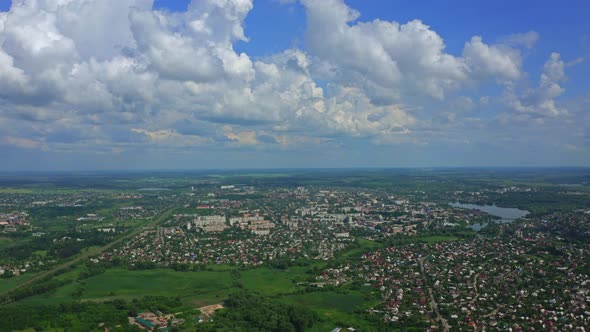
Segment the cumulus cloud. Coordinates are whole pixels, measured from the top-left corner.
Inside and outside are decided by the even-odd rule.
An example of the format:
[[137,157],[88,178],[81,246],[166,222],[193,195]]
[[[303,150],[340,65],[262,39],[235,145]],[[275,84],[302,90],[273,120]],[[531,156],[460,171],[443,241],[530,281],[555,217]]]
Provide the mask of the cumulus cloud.
[[72,149],[80,147],[119,152],[128,147],[269,146],[289,147],[330,142],[343,138],[365,139],[379,143],[424,142],[424,132],[434,132],[439,108],[455,109],[457,114],[441,114],[442,118],[457,120],[459,111],[475,110],[477,104],[487,106],[492,97],[468,95],[463,88],[476,89],[479,83],[500,83],[508,89],[506,100],[516,113],[556,115],[564,113],[553,101],[563,93],[564,64],[557,53],[544,66],[539,87],[518,94],[513,84],[524,76],[519,48],[531,48],[539,38],[535,32],[510,35],[496,44],[486,44],[481,36],[475,36],[467,41],[461,54],[448,53],[443,37],[422,21],[414,20],[404,23],[380,20],[362,21],[359,13],[340,0],[300,0],[307,13],[305,47],[257,58],[234,50],[234,43],[250,41],[244,30],[244,21],[253,7],[252,0],[192,0],[185,12],[153,10],[153,0],[122,0],[114,2],[99,0],[14,0],[9,12],[0,13],[0,128],[3,132],[2,144],[29,148]]
[[484,43],[482,37],[478,36],[473,36],[470,41],[465,44],[463,55],[464,59],[473,75],[477,77],[496,77],[500,79],[515,80],[519,78],[521,74],[521,57],[517,50],[504,45],[488,45]]
[[330,69],[322,73],[330,79],[345,85],[354,82],[371,94],[373,101],[386,103],[399,100],[404,93],[417,93],[436,98],[444,98],[446,92],[455,88],[466,79],[467,69],[463,60],[446,53],[443,39],[420,20],[411,21],[405,24],[379,20],[368,22],[356,22],[359,13],[351,9],[339,0],[303,0],[307,10],[308,20],[306,39],[310,53],[328,63],[322,67]]
[[564,72],[565,64],[561,58],[559,53],[554,52],[543,66],[542,73],[540,78],[538,87],[534,88],[528,89],[522,94],[517,94],[511,89],[508,90],[506,97],[510,106],[518,112],[529,114],[534,116],[549,117],[553,117],[567,114],[569,112],[564,108],[558,107],[556,103],[555,99],[563,94],[565,90],[559,84],[567,79]]
[[[359,13],[353,10],[340,0],[302,0],[308,14],[308,23],[306,39],[310,53],[327,63],[320,66],[319,73],[331,80],[345,85],[354,82],[358,86],[364,88],[376,103],[385,103],[402,100],[405,95],[418,95],[441,99],[471,81],[484,79],[515,80],[521,76],[521,59],[520,52],[506,43],[494,45],[485,44],[481,36],[474,36],[466,43],[462,56],[454,56],[445,51],[446,46],[442,37],[420,20],[414,20],[404,24],[393,21],[374,20],[369,22],[358,21]],[[537,34],[533,32],[512,37],[511,41],[525,40],[530,44]]]
[[382,106],[372,104],[370,100],[359,88],[342,88],[332,97],[328,99],[322,107],[328,115],[317,120],[323,122],[326,129],[336,132],[340,132],[355,136],[371,136],[373,135],[381,137],[392,135],[409,133],[409,127],[416,123],[416,119],[401,107],[397,105],[390,105]]
[[26,89],[27,79],[25,75],[23,70],[14,66],[14,59],[9,55],[0,49],[0,92],[3,96],[8,97],[12,95],[13,93],[17,93]]
[[241,145],[254,145],[258,143],[257,135],[255,131],[248,131],[234,132],[232,126],[224,126],[223,129],[225,135],[228,139]]

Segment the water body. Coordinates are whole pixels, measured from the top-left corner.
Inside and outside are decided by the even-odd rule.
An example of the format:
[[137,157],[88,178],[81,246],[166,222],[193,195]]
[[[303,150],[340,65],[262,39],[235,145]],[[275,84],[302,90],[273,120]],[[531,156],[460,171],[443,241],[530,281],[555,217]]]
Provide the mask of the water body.
[[[500,218],[500,220],[495,222],[502,223],[509,223],[517,219],[524,217],[529,214],[529,211],[523,210],[516,208],[505,208],[494,205],[467,204],[455,202],[456,203],[449,203],[450,206],[454,207],[474,210],[478,210]],[[475,224],[471,226],[476,232],[488,225],[486,224]]]

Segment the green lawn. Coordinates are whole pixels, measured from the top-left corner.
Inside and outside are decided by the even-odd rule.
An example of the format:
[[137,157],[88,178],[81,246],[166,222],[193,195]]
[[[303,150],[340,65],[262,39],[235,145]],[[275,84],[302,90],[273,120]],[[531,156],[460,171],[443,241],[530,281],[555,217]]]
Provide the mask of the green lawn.
[[233,290],[229,272],[212,272],[208,271],[192,272],[179,272],[161,269],[157,270],[131,271],[123,269],[109,269],[104,273],[81,281],[68,284],[51,293],[28,298],[19,302],[38,303],[54,303],[65,302],[75,300],[71,295],[79,289],[83,289],[78,300],[104,300],[116,298],[132,299],[147,296],[161,296],[174,297],[179,296],[188,301],[196,300],[203,303],[220,302]]

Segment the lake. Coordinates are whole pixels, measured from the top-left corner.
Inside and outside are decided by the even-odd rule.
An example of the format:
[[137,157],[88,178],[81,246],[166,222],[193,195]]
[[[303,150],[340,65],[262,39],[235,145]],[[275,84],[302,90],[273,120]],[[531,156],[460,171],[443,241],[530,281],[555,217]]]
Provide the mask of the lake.
[[[529,214],[529,211],[523,210],[516,208],[505,208],[494,205],[467,204],[455,202],[456,203],[448,203],[453,207],[476,210],[482,211],[494,216],[501,218],[500,223],[509,223],[517,219],[524,217]],[[471,227],[477,231],[486,226],[486,225],[475,224]]]

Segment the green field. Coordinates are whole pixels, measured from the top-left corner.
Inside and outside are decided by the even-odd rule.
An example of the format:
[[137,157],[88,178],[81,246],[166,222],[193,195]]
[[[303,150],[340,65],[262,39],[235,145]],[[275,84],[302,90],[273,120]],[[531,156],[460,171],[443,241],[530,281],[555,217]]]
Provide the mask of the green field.
[[339,257],[347,259],[352,258],[359,258],[364,253],[375,250],[383,246],[383,244],[379,242],[374,241],[365,239],[360,239],[358,240],[360,247],[356,248],[353,248],[342,253]]
[[240,281],[245,288],[259,293],[265,296],[272,296],[294,292],[300,288],[291,280],[298,275],[298,270],[288,271],[266,268],[258,268],[256,269],[248,270],[241,273]]
[[15,240],[14,240],[10,238],[4,237],[0,237],[0,249],[4,249],[10,247],[15,244]]
[[314,310],[323,318],[323,322],[316,325],[309,331],[329,331],[337,326],[343,327],[348,326],[353,326],[360,329],[368,323],[362,321],[362,317],[353,312],[356,310],[364,309],[370,306],[372,302],[365,299],[365,295],[359,291],[348,291],[344,293],[329,291],[302,294],[285,296],[278,300],[288,304],[299,305]]
[[19,194],[28,194],[36,192],[32,189],[14,188],[0,188],[0,193]]
[[[109,269],[101,274],[67,284],[52,292],[27,298],[17,302],[21,304],[54,304],[70,302],[74,300],[85,301],[101,301],[119,298],[128,300],[150,296],[180,297],[184,304],[192,308],[222,302],[231,294],[239,291],[236,281],[245,289],[257,292],[264,296],[269,296],[282,303],[306,307],[318,313],[322,319],[310,331],[328,331],[337,326],[350,326],[370,328],[371,324],[355,311],[365,309],[374,304],[375,300],[366,291],[345,289],[297,294],[294,292],[303,289],[295,282],[310,277],[309,272],[316,265],[291,267],[288,271],[263,267],[240,272],[238,281],[229,268],[216,271],[181,272],[164,269],[135,271],[117,268]],[[76,280],[81,272],[85,270],[85,266],[79,265],[57,276],[57,280]]]
[[5,194],[70,194],[78,192],[91,192],[110,193],[123,192],[123,189],[111,189],[93,188],[89,189],[73,188],[14,188],[2,187],[0,189],[0,193]]
[[[78,281],[74,281],[85,268],[79,266],[55,277],[58,280],[69,280],[73,282],[61,287],[54,291],[46,294],[34,296],[20,301],[27,303],[58,303],[76,300],[105,300],[117,298],[129,299],[138,298],[149,295],[153,296],[180,297],[184,302],[202,305],[221,302],[231,293],[238,289],[231,276],[231,269],[226,266],[213,271],[181,272],[164,269],[135,271],[123,269],[108,269],[105,273]],[[296,283],[305,280],[309,277],[310,267],[301,266],[283,270],[262,267],[241,272],[238,280],[242,287],[265,296],[279,296],[292,293],[303,288]],[[0,289],[13,287],[14,282],[0,284]],[[19,278],[9,279],[15,281]]]
[[427,237],[419,237],[415,239],[419,242],[430,243],[448,242],[457,240],[460,238],[453,236],[429,236]]
[[180,297],[188,302],[202,303],[206,304],[220,302],[232,291],[232,281],[229,272],[213,272],[209,271],[191,272],[177,272],[170,270],[158,270],[130,271],[122,269],[109,269],[105,273],[80,281],[65,285],[54,292],[28,298],[19,302],[34,303],[57,303],[71,301],[75,298],[71,295],[81,288],[79,300],[104,300],[118,298],[131,299],[152,296]]
[[0,279],[0,292],[2,292],[10,289],[21,283],[26,281],[32,278],[37,274],[34,273],[26,273],[17,277],[13,277],[8,279]]
[[358,291],[351,291],[344,293],[339,293],[331,291],[325,291],[321,292],[316,292],[285,296],[281,300],[287,303],[302,305],[313,309],[329,317],[336,315],[339,313],[352,313],[354,310],[362,307],[364,302],[364,295]]

